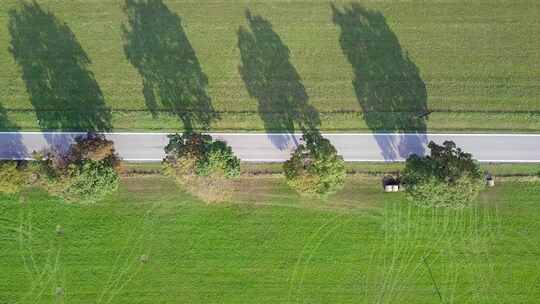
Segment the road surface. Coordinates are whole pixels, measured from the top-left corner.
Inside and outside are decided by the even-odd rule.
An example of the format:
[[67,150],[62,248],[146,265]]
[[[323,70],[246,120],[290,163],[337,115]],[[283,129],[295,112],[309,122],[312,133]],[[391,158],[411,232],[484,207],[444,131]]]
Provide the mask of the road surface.
[[[412,153],[423,155],[426,151],[426,144],[432,140],[439,144],[446,140],[452,140],[465,151],[472,153],[477,160],[484,162],[535,162],[540,163],[540,134],[380,134],[333,134],[322,134],[331,141],[346,161],[371,161],[375,162],[384,161],[403,161]],[[300,140],[301,134],[227,133],[212,133],[214,137],[228,142],[237,156],[243,161],[254,162],[280,162],[287,159]],[[73,138],[83,133],[25,132],[0,132],[0,159],[29,159],[34,151],[53,146],[63,149],[69,146]],[[166,133],[106,133],[106,137],[114,141],[116,150],[125,161],[161,161],[164,155],[163,148],[167,142]]]

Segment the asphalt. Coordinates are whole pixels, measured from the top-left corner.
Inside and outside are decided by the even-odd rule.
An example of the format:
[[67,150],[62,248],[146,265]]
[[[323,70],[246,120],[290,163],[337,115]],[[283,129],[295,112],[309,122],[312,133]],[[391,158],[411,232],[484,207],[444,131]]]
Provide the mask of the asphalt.
[[[331,141],[346,161],[366,161],[380,162],[403,161],[411,154],[425,155],[428,141],[433,141],[440,144],[446,140],[452,140],[465,151],[472,153],[475,158],[482,162],[501,162],[540,163],[540,134],[381,134],[337,134],[322,134]],[[280,162],[286,160],[300,141],[301,134],[227,133],[211,133],[216,138],[226,141],[241,160],[251,162]],[[55,146],[61,149],[67,148],[74,138],[82,133],[28,132],[0,132],[0,159],[30,159],[32,152]],[[106,133],[106,137],[113,140],[117,151],[125,161],[161,161],[164,155],[163,149],[167,142],[166,133]]]

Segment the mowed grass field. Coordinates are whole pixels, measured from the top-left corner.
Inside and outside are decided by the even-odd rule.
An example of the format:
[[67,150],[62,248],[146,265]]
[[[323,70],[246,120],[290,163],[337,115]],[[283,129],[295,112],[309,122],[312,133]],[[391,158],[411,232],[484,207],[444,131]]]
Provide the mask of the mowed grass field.
[[539,184],[531,182],[504,182],[484,192],[473,207],[459,211],[418,209],[406,202],[402,194],[383,194],[378,185],[379,179],[350,177],[344,190],[324,202],[297,197],[279,178],[250,178],[245,181],[244,192],[235,194],[234,203],[207,205],[183,192],[167,179],[152,176],[124,178],[119,192],[105,201],[92,205],[65,204],[36,190],[28,191],[19,196],[0,196],[1,223],[0,256],[0,302],[5,303],[325,303],[535,303],[540,296],[539,279],[540,229]]
[[[512,131],[535,132],[540,130],[540,45],[539,2],[534,0],[504,1],[363,1],[359,2],[335,1],[332,6],[328,1],[205,1],[160,1],[83,0],[63,1],[40,0],[26,6],[16,0],[2,0],[0,6],[0,129],[60,129],[170,130],[193,127],[238,131],[292,131],[309,123],[328,131]],[[418,115],[433,110],[426,121]],[[305,117],[308,110],[316,114]]]

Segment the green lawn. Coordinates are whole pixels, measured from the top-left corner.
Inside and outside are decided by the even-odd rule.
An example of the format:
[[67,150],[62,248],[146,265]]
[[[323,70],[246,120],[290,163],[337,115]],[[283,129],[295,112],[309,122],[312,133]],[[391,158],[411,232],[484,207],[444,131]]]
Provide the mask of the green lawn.
[[[330,131],[375,130],[400,131],[516,131],[537,132],[540,128],[540,45],[539,2],[535,0],[503,1],[362,1],[363,7],[350,5],[350,1],[336,1],[333,9],[328,1],[250,1],[118,0],[70,1],[40,0],[24,7],[19,0],[3,0],[0,4],[0,105],[0,129],[30,129],[169,130],[189,127],[244,131],[254,130],[289,131],[307,125]],[[427,121],[415,116],[427,110],[434,111]]]
[[[402,194],[385,194],[380,191],[377,179],[349,178],[345,190],[322,202],[297,197],[278,178],[246,179],[244,192],[235,194],[235,203],[207,205],[179,190],[168,180],[155,177],[125,178],[118,193],[104,202],[92,205],[65,204],[36,190],[27,192],[19,197],[0,197],[1,230],[0,247],[0,303],[324,303],[535,303],[540,296],[539,280],[540,264],[539,183],[504,183],[483,193],[474,207],[462,211],[428,210],[415,208],[406,203]],[[61,226],[62,234],[55,233],[57,225]]]

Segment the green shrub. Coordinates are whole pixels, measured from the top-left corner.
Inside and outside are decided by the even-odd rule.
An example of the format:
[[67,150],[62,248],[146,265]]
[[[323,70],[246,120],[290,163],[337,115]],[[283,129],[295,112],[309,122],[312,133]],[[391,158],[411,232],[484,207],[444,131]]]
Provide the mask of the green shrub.
[[97,201],[114,192],[118,189],[119,181],[119,176],[113,167],[105,162],[101,161],[87,160],[79,167],[73,167],[68,177],[63,184],[61,191],[61,196],[70,201],[89,202]]
[[474,200],[484,185],[482,181],[465,176],[450,184],[442,182],[435,178],[425,180],[415,185],[413,191],[408,191],[409,197],[416,205],[423,207],[438,207],[461,208],[465,207],[470,202]]
[[34,161],[29,162],[28,169],[32,175],[35,175],[39,182],[43,185],[53,184],[64,175],[67,169],[67,164],[59,160],[59,153],[52,151],[40,151],[38,152],[34,152],[33,155]]
[[19,192],[24,185],[27,181],[27,176],[23,170],[19,167],[17,161],[0,161],[0,193],[9,194],[13,194]]
[[464,152],[452,142],[446,140],[441,147],[433,142],[429,143],[428,147],[431,151],[430,156],[420,157],[414,154],[407,159],[404,171],[402,173],[402,181],[406,188],[410,200],[419,206],[428,207],[443,207],[462,208],[475,199],[478,194],[484,185],[483,178],[479,166],[473,159],[471,154]]
[[318,133],[305,133],[302,139],[305,143],[298,146],[289,160],[284,163],[284,174],[289,185],[300,193],[317,195],[322,196],[339,191],[343,186],[345,181],[346,171],[343,159],[337,153],[335,147]]

